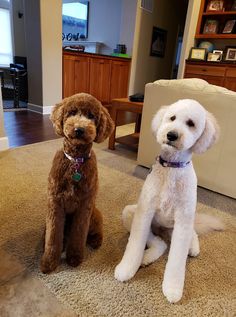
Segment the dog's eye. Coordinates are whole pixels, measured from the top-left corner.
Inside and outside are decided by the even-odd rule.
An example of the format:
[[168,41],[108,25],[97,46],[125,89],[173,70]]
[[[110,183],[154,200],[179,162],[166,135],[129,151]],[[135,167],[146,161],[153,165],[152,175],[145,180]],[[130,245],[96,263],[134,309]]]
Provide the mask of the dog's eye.
[[77,114],[77,110],[71,110],[70,112],[69,110],[68,116],[75,116]]
[[93,115],[90,111],[88,114],[88,119],[92,119],[91,120],[95,118],[94,113]]
[[169,118],[171,119],[169,120],[173,121],[177,118],[176,117],[175,115]]
[[194,127],[195,126],[194,122],[190,119],[185,123],[190,127]]

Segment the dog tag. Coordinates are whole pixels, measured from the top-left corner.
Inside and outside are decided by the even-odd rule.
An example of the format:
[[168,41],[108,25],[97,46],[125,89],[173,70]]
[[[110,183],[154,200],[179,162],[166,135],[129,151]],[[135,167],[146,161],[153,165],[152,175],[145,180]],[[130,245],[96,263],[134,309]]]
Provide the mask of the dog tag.
[[76,172],[77,173],[73,174],[72,179],[77,182],[79,182],[81,180],[82,176],[80,173]]

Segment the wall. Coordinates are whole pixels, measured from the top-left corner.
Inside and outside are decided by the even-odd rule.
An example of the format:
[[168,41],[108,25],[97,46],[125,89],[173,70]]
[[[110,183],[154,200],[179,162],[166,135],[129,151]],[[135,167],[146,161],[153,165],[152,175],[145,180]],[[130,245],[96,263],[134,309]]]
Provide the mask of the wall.
[[[26,52],[25,33],[25,20],[24,11],[23,0],[12,0],[12,14],[13,24],[12,22],[13,28],[14,55],[19,56],[26,56]],[[24,13],[23,14],[23,15],[20,19],[18,16],[18,12]]]
[[28,68],[28,84],[29,96],[28,109],[45,114],[50,113],[52,106],[62,99],[62,60],[61,37],[62,30],[61,7],[62,3],[61,0],[33,0],[24,0],[25,14],[26,47]]
[[[100,42],[104,44],[99,48],[99,53],[104,54],[111,54],[118,43],[119,44],[125,44],[127,48],[127,53],[130,54],[132,53],[133,42],[135,22],[137,2],[137,0],[117,0],[113,1],[107,0],[93,0],[89,2],[89,11],[88,34],[88,38],[84,41],[93,42]],[[79,42],[73,41],[64,41],[64,45],[75,45]]]
[[195,40],[194,40],[196,29],[198,18],[200,8],[201,0],[189,0],[188,10],[186,20],[184,33],[182,49],[181,54],[179,67],[178,74],[178,78],[183,78],[185,66],[185,60],[188,58],[190,50],[194,45]]
[[29,94],[28,98],[29,104],[33,104],[39,106],[43,104],[42,93],[42,66],[41,43],[41,36],[40,13],[40,1],[36,0],[33,1],[29,0],[24,0],[25,16],[25,25],[26,47],[27,58],[28,78],[28,90]]
[[102,42],[105,44],[101,48],[101,54],[110,54],[119,42],[120,36],[120,28],[121,16],[122,0],[117,0],[113,1],[107,0],[94,0],[90,2],[89,14],[88,37],[87,41],[93,41]]
[[[4,123],[3,109],[2,100],[2,93],[0,88],[0,151],[1,151],[5,150],[9,148],[8,139],[5,134]],[[0,81],[0,87],[1,85],[1,79]]]
[[[140,8],[140,0],[139,0],[136,18],[136,23],[134,39],[134,44],[132,58],[132,69],[130,79],[129,95],[138,92],[144,92],[145,84],[160,79],[165,79],[170,78],[171,74],[174,54],[178,31],[179,19],[174,6],[178,4],[178,2],[159,0],[153,1],[154,8],[152,13],[146,11]],[[163,58],[150,56],[150,51],[152,32],[153,25],[161,28],[167,30],[167,39],[165,55]]]
[[132,55],[133,43],[134,39],[135,25],[137,6],[137,0],[123,0],[122,5],[121,15],[120,30],[120,38],[119,43],[121,44],[125,44],[127,48],[127,53],[131,55]]

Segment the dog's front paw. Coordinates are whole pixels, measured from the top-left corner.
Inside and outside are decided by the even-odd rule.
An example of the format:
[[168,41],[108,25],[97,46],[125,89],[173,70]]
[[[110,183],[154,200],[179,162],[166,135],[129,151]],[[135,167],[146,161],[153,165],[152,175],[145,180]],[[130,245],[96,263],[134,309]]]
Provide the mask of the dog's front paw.
[[40,267],[41,271],[46,274],[47,273],[49,273],[55,270],[57,267],[59,263],[59,262],[58,258],[54,256],[50,256],[46,254],[44,254],[41,260]]
[[131,267],[125,263],[121,262],[117,265],[115,269],[115,277],[118,281],[123,282],[124,282],[132,278],[135,274],[137,270],[132,269],[132,267]]
[[164,294],[167,299],[170,303],[175,303],[179,301],[182,297],[183,292],[183,288],[179,287],[176,285],[171,285],[171,283],[165,283],[165,280],[162,285],[163,294]]

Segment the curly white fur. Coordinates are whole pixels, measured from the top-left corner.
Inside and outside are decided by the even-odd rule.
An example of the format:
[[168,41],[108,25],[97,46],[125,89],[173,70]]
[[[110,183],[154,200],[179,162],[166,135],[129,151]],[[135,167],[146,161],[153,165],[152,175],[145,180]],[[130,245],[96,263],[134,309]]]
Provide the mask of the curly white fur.
[[[191,160],[192,152],[203,153],[215,143],[218,137],[219,131],[215,118],[202,107],[197,101],[185,99],[168,106],[162,107],[155,116],[152,122],[152,129],[158,142],[161,146],[161,157],[165,160],[171,162],[190,162],[187,166],[182,168],[164,167],[158,162],[154,165],[143,186],[137,205],[127,205],[123,211],[123,224],[131,234],[122,260],[115,270],[115,278],[120,281],[126,281],[133,277],[141,265],[147,265],[158,259],[166,250],[166,243],[160,238],[152,233],[151,225],[169,228],[172,233],[170,249],[162,286],[163,292],[169,302],[178,302],[182,297],[185,275],[186,260],[188,255],[195,256],[199,255],[199,243],[196,228],[201,232],[205,232],[211,229],[222,230],[223,225],[207,215],[198,216],[196,221],[197,225],[195,229],[195,214],[197,198],[197,180]],[[167,132],[174,132],[177,136],[177,140],[169,140]]]

